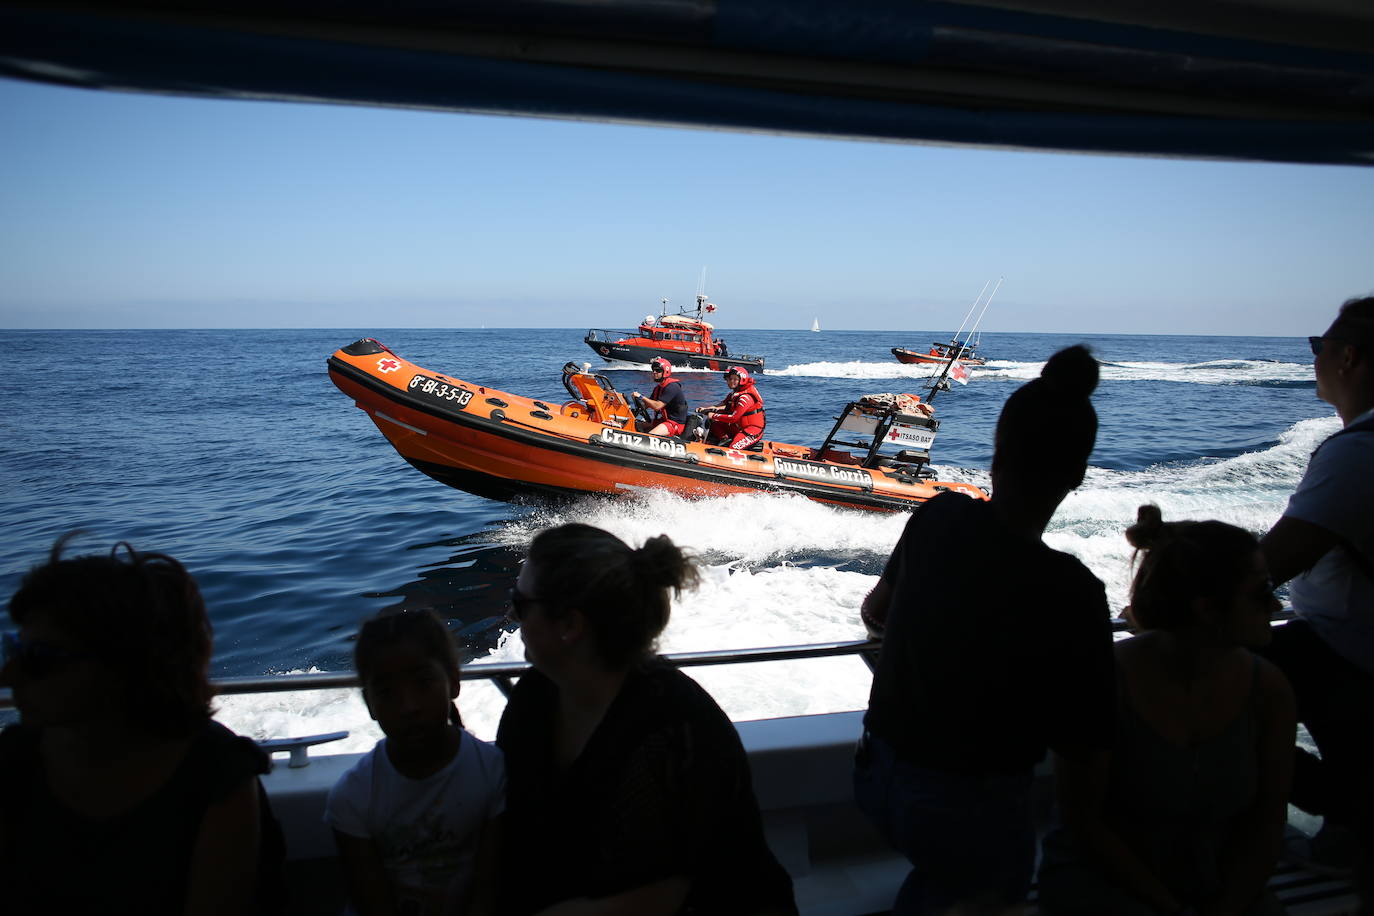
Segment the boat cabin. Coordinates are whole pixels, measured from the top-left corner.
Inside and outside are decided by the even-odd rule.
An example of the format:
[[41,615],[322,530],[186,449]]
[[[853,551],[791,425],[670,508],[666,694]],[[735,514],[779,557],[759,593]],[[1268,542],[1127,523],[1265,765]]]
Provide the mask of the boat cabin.
[[713,338],[714,325],[706,321],[682,315],[664,315],[654,320],[650,315],[638,328],[639,340],[624,341],[631,344],[640,343],[654,346],[661,349],[671,349],[705,355],[722,355],[720,343]]

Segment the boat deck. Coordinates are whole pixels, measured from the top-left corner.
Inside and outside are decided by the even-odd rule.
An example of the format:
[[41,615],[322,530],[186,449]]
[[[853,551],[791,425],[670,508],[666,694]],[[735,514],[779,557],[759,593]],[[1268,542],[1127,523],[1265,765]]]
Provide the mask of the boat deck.
[[[909,868],[905,860],[891,851],[852,802],[853,752],[862,730],[862,710],[737,722],[736,726],[750,761],[769,846],[793,878],[801,916],[875,916],[886,913]],[[362,754],[330,754],[322,740],[338,735],[301,737],[274,742],[274,769],[262,779],[286,837],[289,911],[298,916],[332,916],[342,911],[346,887],[332,836],[322,817],[329,788]],[[1293,916],[1335,916],[1358,913],[1358,900],[1350,880],[1321,875],[1293,863],[1282,862],[1268,883]],[[867,640],[804,646],[667,655],[667,660],[681,667],[817,658],[861,654],[873,659],[881,644]],[[357,686],[353,674],[310,674],[279,677],[226,679],[216,682],[222,694],[293,693]],[[472,664],[463,669],[464,680],[489,679],[505,689],[527,667],[523,664]],[[1036,773],[1037,817],[1047,823],[1052,795],[1053,770],[1047,761]],[[13,705],[8,691],[0,691],[0,709]],[[1027,912],[1038,913],[1033,901]]]
[[[861,712],[737,723],[749,756],[770,845],[793,878],[801,916],[867,916],[887,913],[909,865],[889,850],[853,804],[850,788],[853,748],[861,729]],[[293,893],[292,911],[301,914],[338,914],[343,902],[343,879],[328,831],[322,820],[325,796],[333,783],[357,758],[357,754],[314,757],[309,767],[294,769],[279,765],[265,780],[276,812],[284,827],[291,856],[287,877]],[[1290,863],[1282,863],[1269,883],[1292,916],[1333,916],[1357,913],[1358,902],[1349,880],[1320,875]],[[1053,774],[1045,765],[1036,780],[1047,803]],[[1027,913],[1038,913],[1033,903]]]
[[[747,752],[770,846],[793,877],[801,916],[866,916],[886,913],[909,867],[904,859],[890,851],[852,801],[853,750],[862,730],[862,711],[737,722],[737,728]],[[281,755],[264,781],[287,836],[289,882],[293,896],[291,911],[300,914],[337,914],[343,903],[343,881],[332,838],[322,819],[328,789],[360,755],[316,753],[305,766],[291,767]],[[1359,903],[1350,880],[1325,876],[1283,861],[1269,884],[1294,916],[1332,916],[1357,913]],[[797,647],[672,655],[667,658],[679,667],[875,653],[879,643],[861,641]],[[330,688],[352,684],[351,675],[303,676],[291,687],[291,678],[247,679],[222,682],[226,692]],[[524,665],[473,665],[464,668],[464,679],[488,678],[507,686]],[[1052,768],[1047,761],[1036,773],[1038,815],[1042,824],[1048,820],[1052,791]],[[1038,913],[1033,901],[1027,912]]]
[[[801,916],[878,916],[888,912],[909,865],[893,853],[855,806],[852,788],[853,750],[863,728],[863,712],[850,711],[735,723],[753,769],[754,784],[770,846],[793,880]],[[275,742],[272,773],[261,778],[286,836],[289,912],[299,916],[333,916],[342,911],[346,888],[332,837],[323,817],[327,792],[362,754],[330,754],[322,740],[337,736],[296,737]],[[1358,914],[1360,903],[1350,880],[1322,875],[1289,862],[1280,863],[1269,883],[1292,916],[1337,916]],[[682,667],[862,654],[872,658],[880,645],[869,640],[723,652],[693,652],[665,657]],[[303,674],[288,677],[232,678],[216,683],[222,694],[263,694],[267,692],[304,692],[357,686],[353,674]],[[520,663],[464,666],[463,680],[488,679],[505,688],[526,668]],[[1052,770],[1047,761],[1036,772],[1037,818],[1047,824],[1052,794]],[[0,710],[12,705],[9,691],[0,691]],[[1038,913],[1033,897],[1027,913]]]

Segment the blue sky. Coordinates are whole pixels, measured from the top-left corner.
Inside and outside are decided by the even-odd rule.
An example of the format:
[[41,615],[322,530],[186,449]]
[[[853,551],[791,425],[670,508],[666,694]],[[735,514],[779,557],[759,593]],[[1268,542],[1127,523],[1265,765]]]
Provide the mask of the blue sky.
[[1223,163],[977,150],[335,106],[259,103],[93,92],[0,80],[0,328],[626,326],[667,298],[690,304],[703,266],[722,328],[806,328],[816,316],[827,329],[918,329],[955,327],[987,279],[1006,278],[983,327],[990,331],[1300,335],[1319,332],[1342,299],[1374,291],[1374,168]]

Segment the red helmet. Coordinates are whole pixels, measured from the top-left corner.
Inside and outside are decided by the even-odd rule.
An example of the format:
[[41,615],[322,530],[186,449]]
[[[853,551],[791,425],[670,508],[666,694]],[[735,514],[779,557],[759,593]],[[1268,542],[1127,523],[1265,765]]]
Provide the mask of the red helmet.
[[748,382],[751,376],[745,368],[738,366],[730,366],[725,373],[726,376],[733,374],[736,376],[741,384]]
[[649,361],[651,372],[655,370],[659,370],[666,376],[671,374],[671,364],[665,357],[655,357]]

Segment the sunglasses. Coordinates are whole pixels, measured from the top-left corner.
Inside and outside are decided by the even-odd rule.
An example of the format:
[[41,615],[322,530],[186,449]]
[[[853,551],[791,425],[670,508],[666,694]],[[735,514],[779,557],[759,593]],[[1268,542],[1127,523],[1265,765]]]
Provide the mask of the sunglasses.
[[527,614],[529,607],[540,603],[539,599],[522,594],[516,587],[512,586],[509,590],[508,602],[510,607],[510,617],[517,622],[521,621]]
[[1344,343],[1348,343],[1346,339],[1328,336],[1310,336],[1308,338],[1311,351],[1314,356],[1319,355],[1324,349],[1325,342],[1332,341]]
[[74,661],[92,658],[90,654],[67,649],[53,644],[39,641],[23,640],[16,632],[6,632],[0,638],[0,654],[4,666],[16,665],[28,679],[40,679],[50,675]]

